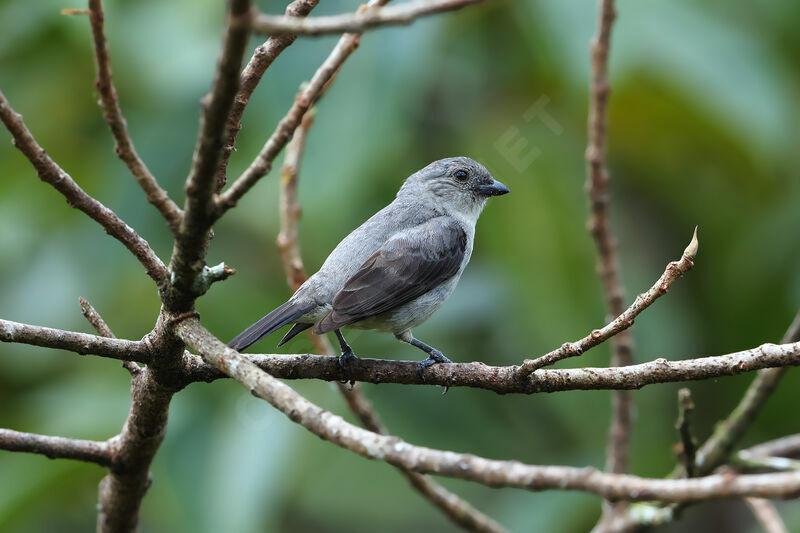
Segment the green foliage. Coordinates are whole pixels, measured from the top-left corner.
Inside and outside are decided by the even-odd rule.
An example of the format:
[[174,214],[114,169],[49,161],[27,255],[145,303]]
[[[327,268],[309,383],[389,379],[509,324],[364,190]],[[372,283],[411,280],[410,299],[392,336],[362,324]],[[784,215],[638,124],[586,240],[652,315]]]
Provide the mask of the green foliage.
[[[311,271],[340,239],[391,199],[404,177],[436,158],[465,154],[482,161],[513,193],[491,202],[479,224],[475,255],[458,289],[445,308],[415,333],[456,360],[508,365],[580,337],[604,321],[601,289],[594,271],[594,248],[585,226],[588,205],[583,188],[589,41],[596,13],[591,0],[498,2],[367,34],[318,109],[300,176],[303,254]],[[612,173],[613,211],[628,298],[648,287],[687,244],[695,223],[700,225],[700,249],[695,268],[636,321],[637,361],[723,353],[778,340],[800,303],[798,100],[800,45],[796,25],[800,3],[763,4],[678,1],[661,3],[621,1],[612,44],[609,158]],[[143,531],[445,531],[454,527],[416,494],[394,470],[320,441],[230,383],[197,384],[175,397],[166,439],[153,465],[154,482],[142,507]],[[78,309],[77,296],[88,298],[120,337],[139,338],[149,330],[159,308],[155,288],[126,250],[39,180],[0,131],[0,316],[12,320],[90,332]],[[172,250],[168,230],[112,152],[113,143],[97,107],[88,20],[58,14],[64,2],[0,0],[0,86],[43,146],[87,191],[115,210],[166,258]],[[146,2],[107,2],[107,28],[117,89],[138,151],[179,204],[193,148],[201,97],[209,86],[220,36],[222,2]],[[435,388],[365,385],[390,429],[412,443],[528,462],[602,466],[610,399],[606,391],[505,398],[480,390],[452,389],[443,399]],[[102,440],[118,432],[128,409],[127,375],[115,362],[17,345],[1,345],[0,355],[0,427]],[[215,287],[198,303],[205,326],[225,340],[285,300],[288,294],[274,241],[278,227],[276,170],[216,226],[208,264],[224,261],[240,273]],[[95,466],[2,452],[0,456],[0,531],[88,531],[94,522],[96,485],[103,472]],[[301,39],[277,60],[252,99],[229,173],[234,176],[244,169],[336,39]],[[442,480],[514,531],[587,531],[598,515],[597,498],[569,493],[534,494]],[[673,464],[676,383],[638,391],[632,469],[640,475],[664,476]],[[696,433],[701,440],[735,404],[751,375],[690,385],[694,393]],[[796,431],[796,378],[792,372],[746,439],[750,443]],[[740,504],[704,505],[689,515],[698,530],[754,531]],[[419,354],[385,335],[354,332],[348,337],[358,354],[407,359]],[[335,412],[349,416],[337,392],[323,382],[292,382],[302,393]],[[502,138],[525,139],[524,154],[538,154],[529,165],[517,166],[497,145]],[[606,365],[609,351],[604,345],[566,365]],[[554,124],[524,114],[543,97]],[[317,15],[353,10],[357,4],[337,1],[320,5]],[[786,504],[789,526],[800,527],[800,508]],[[309,341],[299,336],[284,351],[308,352]],[[272,337],[257,346],[263,352],[275,351]],[[278,2],[260,3],[264,10],[281,12]]]

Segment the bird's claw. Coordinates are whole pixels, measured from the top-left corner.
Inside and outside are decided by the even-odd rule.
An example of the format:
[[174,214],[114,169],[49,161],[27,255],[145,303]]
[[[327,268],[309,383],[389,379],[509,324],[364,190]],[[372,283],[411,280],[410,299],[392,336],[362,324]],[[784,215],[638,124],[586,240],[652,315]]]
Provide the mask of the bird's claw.
[[[435,364],[440,363],[453,363],[452,361],[437,350],[430,353],[428,358],[420,362],[418,366],[418,374],[422,381],[425,381],[424,377],[424,373],[427,368]],[[443,396],[448,391],[449,387],[445,386],[443,393]]]
[[[359,359],[354,353],[351,348],[342,352],[338,359],[338,363],[341,371],[343,374],[345,371],[347,366],[351,361]],[[340,383],[348,383],[349,381],[351,391],[356,381],[352,380],[345,379],[340,381]]]

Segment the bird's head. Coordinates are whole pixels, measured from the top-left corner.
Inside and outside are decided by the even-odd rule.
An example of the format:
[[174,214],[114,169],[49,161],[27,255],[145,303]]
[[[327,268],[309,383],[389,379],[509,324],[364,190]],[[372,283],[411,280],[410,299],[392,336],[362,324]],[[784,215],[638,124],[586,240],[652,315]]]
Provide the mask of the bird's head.
[[409,177],[401,187],[398,197],[407,195],[418,201],[423,201],[453,216],[475,223],[488,198],[509,193],[508,187],[493,178],[487,169],[479,163],[467,157],[453,157],[435,161]]

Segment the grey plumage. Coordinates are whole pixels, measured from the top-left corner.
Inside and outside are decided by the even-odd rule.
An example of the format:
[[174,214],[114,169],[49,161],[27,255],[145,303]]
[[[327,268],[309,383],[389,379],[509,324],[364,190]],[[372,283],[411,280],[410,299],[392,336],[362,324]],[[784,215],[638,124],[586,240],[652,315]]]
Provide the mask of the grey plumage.
[[343,361],[353,355],[338,328],[374,329],[394,333],[397,338],[426,351],[429,355],[422,368],[434,362],[449,361],[437,350],[413,338],[409,330],[429,318],[452,292],[471,256],[476,222],[488,198],[509,192],[504,185],[496,181],[482,165],[464,156],[435,161],[406,179],[394,201],[374,215],[340,242],[327,258],[320,269],[305,282],[288,301],[248,328],[228,344],[241,352],[261,338],[290,323],[295,324],[280,344],[313,325],[313,332],[318,334],[335,331],[342,347]]

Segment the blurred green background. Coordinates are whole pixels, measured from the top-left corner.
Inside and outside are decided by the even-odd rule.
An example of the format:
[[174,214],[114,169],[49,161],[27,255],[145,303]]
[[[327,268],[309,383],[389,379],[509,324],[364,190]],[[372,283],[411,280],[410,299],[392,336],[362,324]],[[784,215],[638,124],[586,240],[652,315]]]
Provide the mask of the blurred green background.
[[[595,24],[595,4],[588,0],[497,1],[366,35],[319,107],[301,172],[302,246],[308,269],[313,271],[342,237],[392,199],[403,178],[436,158],[466,154],[484,163],[513,193],[490,202],[480,221],[474,257],[453,297],[416,335],[456,360],[511,365],[580,337],[604,322],[603,296],[594,269],[594,246],[587,232],[584,160],[589,41]],[[698,223],[701,245],[695,268],[636,322],[637,361],[719,354],[778,340],[800,305],[800,184],[797,180],[800,66],[799,3],[662,2],[622,0],[612,44],[609,160],[613,175],[613,215],[628,298],[648,287],[682,251]],[[394,469],[322,442],[230,381],[195,385],[175,396],[166,439],[152,466],[154,480],[141,512],[142,531],[452,531],[455,527],[414,492]],[[154,286],[126,250],[39,180],[3,130],[0,137],[0,312],[4,319],[91,332],[78,307],[77,296],[89,298],[120,337],[138,339],[150,330],[159,307]],[[84,6],[59,0],[2,0],[0,4],[0,87],[44,147],[87,191],[118,212],[167,259],[172,247],[168,230],[116,156],[97,105],[88,20],[59,15],[60,8]],[[220,39],[223,1],[106,1],[107,26],[117,87],[136,147],[162,184],[181,205],[198,121],[198,100],[209,87]],[[443,398],[439,388],[365,384],[363,388],[393,432],[416,444],[532,463],[602,466],[610,403],[609,391],[502,397],[482,390],[453,389]],[[18,345],[0,345],[0,428],[103,440],[119,431],[129,407],[128,375],[113,361]],[[202,298],[198,307],[208,328],[225,341],[288,297],[276,248],[278,179],[274,170],[216,227],[208,262],[226,261],[240,272]],[[93,529],[99,466],[0,451],[0,532],[83,531]],[[498,490],[444,478],[440,481],[515,531],[586,532],[599,515],[599,498],[577,493]],[[229,174],[241,173],[336,40],[332,37],[297,41],[269,70],[248,108]],[[677,384],[650,386],[637,393],[632,469],[638,475],[663,476],[673,467]],[[703,439],[737,401],[753,375],[690,384],[696,403],[696,434]],[[798,374],[791,372],[745,439],[746,444],[797,432]],[[759,531],[743,503],[731,502],[696,506],[667,531]],[[350,332],[357,354],[390,358],[418,358],[417,351],[384,334]],[[291,382],[302,395],[352,420],[335,388],[325,382]],[[605,345],[560,366],[607,365],[609,354]],[[778,504],[791,529],[800,531],[800,504]],[[357,3],[324,0],[314,14],[352,11]],[[307,352],[311,344],[301,335],[285,351]],[[260,1],[261,10],[282,13],[283,3]],[[277,336],[257,345],[258,351],[273,352]]]

